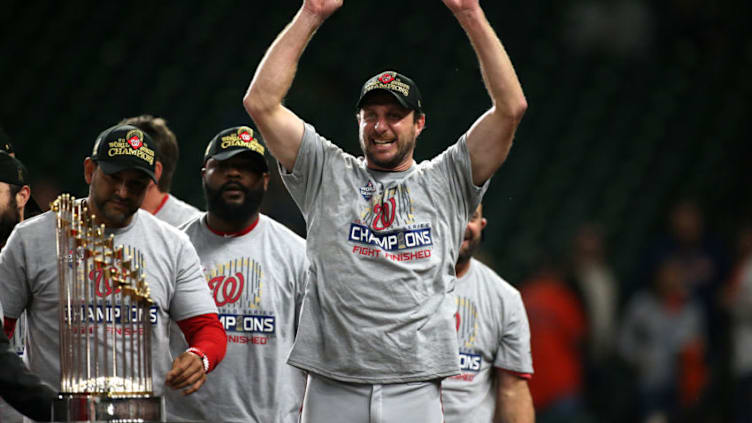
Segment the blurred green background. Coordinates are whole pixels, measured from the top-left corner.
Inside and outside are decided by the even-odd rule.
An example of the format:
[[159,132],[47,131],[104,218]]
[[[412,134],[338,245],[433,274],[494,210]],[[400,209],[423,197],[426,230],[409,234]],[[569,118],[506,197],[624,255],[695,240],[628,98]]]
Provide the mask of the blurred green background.
[[[514,285],[523,282],[539,266],[542,255],[564,260],[574,233],[582,222],[593,221],[603,224],[608,258],[626,294],[632,290],[647,246],[665,227],[669,208],[682,197],[696,198],[705,216],[705,226],[733,252],[737,233],[750,217],[750,100],[752,96],[752,38],[748,29],[752,7],[749,1],[708,2],[699,0],[510,2],[490,0],[481,2],[513,61],[529,103],[509,158],[493,180],[484,201],[488,221],[482,257]],[[251,123],[240,102],[263,52],[299,8],[299,1],[253,1],[61,2],[5,0],[0,8],[0,123],[35,178],[34,194],[46,198],[63,191],[83,196],[87,192],[81,165],[99,132],[123,118],[144,113],[164,117],[178,137],[182,152],[172,191],[179,197],[203,209],[199,172],[203,150],[209,139],[223,128]],[[416,159],[429,159],[455,141],[489,105],[473,51],[453,17],[440,1],[367,2],[350,0],[320,29],[304,55],[286,104],[325,136],[353,154],[359,154],[353,108],[362,82],[379,71],[393,68],[412,77],[423,92],[428,127],[418,140]],[[276,178],[262,209],[304,235],[304,228],[297,210]]]

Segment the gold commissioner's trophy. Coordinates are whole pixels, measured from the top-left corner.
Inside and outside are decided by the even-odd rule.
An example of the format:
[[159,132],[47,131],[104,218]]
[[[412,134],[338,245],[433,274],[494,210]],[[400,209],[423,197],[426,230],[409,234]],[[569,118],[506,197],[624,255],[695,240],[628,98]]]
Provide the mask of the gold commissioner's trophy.
[[84,203],[64,193],[51,206],[57,217],[57,249],[60,296],[59,312],[60,342],[61,393],[53,405],[53,421],[78,421],[133,422],[164,421],[164,399],[153,395],[152,374],[150,310],[152,303],[148,285],[145,280],[143,254],[131,247],[114,247],[114,235],[106,236],[104,226],[96,226]]

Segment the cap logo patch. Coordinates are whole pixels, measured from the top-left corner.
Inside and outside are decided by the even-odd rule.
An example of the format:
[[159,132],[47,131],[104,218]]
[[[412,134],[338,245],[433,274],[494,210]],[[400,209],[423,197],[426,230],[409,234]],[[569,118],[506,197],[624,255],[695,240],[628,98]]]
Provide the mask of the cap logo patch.
[[126,138],[131,147],[136,150],[142,147],[143,143],[142,141],[143,133],[139,130],[132,130],[127,133]]
[[[113,140],[107,141],[107,157],[114,159],[124,156],[133,156],[146,162],[150,166],[154,165],[155,157],[155,152],[143,143],[143,132],[139,130],[131,130],[126,133],[125,138],[120,138]],[[97,147],[100,145],[98,141]]]
[[247,127],[239,127],[237,133],[221,137],[220,149],[224,150],[233,147],[243,147],[256,152],[262,155],[264,155],[265,148],[255,139],[252,128]]
[[[405,83],[395,79],[392,75],[388,74],[383,74],[378,78],[370,82],[364,87],[363,92],[368,92],[375,89],[386,89],[391,91],[396,92],[408,98],[410,91],[410,86]],[[382,82],[386,80],[390,82]]]
[[238,134],[240,139],[247,143],[251,142],[253,139],[253,135],[249,132],[245,130],[241,129]]
[[378,79],[379,81],[384,84],[388,84],[394,80],[395,78],[393,77],[395,76],[390,73],[385,73],[378,77]]

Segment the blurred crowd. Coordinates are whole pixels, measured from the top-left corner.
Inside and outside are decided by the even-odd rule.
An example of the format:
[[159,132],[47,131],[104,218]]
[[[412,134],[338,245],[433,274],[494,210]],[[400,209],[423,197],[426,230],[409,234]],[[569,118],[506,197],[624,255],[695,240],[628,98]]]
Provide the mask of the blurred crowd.
[[543,254],[536,272],[520,285],[530,321],[532,354],[536,373],[530,384],[539,422],[748,422],[752,416],[752,237],[752,227],[739,231],[736,245],[726,245],[706,227],[702,208],[694,199],[679,199],[669,210],[664,231],[647,246],[641,262],[635,264],[635,280],[620,280],[609,263],[604,230],[595,223],[585,223],[578,228],[572,239],[568,257],[559,260]]

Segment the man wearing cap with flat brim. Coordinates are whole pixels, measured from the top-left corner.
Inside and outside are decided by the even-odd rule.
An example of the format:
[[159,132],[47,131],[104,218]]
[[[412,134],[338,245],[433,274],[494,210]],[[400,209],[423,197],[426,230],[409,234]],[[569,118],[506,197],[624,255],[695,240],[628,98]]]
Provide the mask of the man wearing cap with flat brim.
[[291,87],[303,50],[321,24],[343,4],[342,0],[305,0],[298,13],[272,44],[256,70],[243,104],[262,134],[272,155],[278,160],[283,181],[302,212],[307,224],[307,247],[311,276],[302,308],[299,331],[288,362],[310,373],[302,413],[302,422],[345,422],[360,421],[441,422],[440,379],[459,374],[457,337],[455,329],[454,268],[466,224],[480,202],[492,175],[507,157],[518,124],[527,105],[511,62],[477,0],[443,0],[471,41],[492,105],[454,144],[432,160],[417,164],[413,158],[416,141],[425,126],[424,104],[413,80],[393,70],[382,71],[364,84],[357,105],[356,119],[364,157],[357,158],[342,151],[282,104]]
[[[179,421],[259,422],[297,423],[305,385],[305,373],[285,363],[295,337],[298,313],[304,292],[307,268],[304,240],[286,227],[260,212],[260,206],[270,180],[264,145],[258,133],[248,126],[239,126],[222,130],[208,143],[201,172],[207,207],[206,213],[182,227],[196,248],[228,338],[227,354],[222,364],[196,395],[181,402]],[[174,352],[185,350],[185,342],[179,334],[170,341]]]
[[[84,160],[84,175],[89,187],[89,196],[82,200],[98,224],[104,224],[106,236],[114,235],[114,245],[135,248],[144,255],[146,278],[154,304],[152,310],[152,362],[154,394],[164,395],[165,385],[188,394],[196,391],[206,379],[206,374],[212,370],[225,355],[226,337],[217,316],[217,310],[204,280],[197,254],[186,235],[139,208],[148,182],[157,178],[154,171],[155,153],[150,138],[139,129],[128,125],[118,125],[103,131],[96,140],[92,155]],[[46,382],[58,389],[60,385],[57,260],[55,237],[56,216],[55,212],[47,212],[16,226],[0,256],[0,294],[5,312],[6,329],[12,328],[12,322],[25,310],[27,314],[28,333],[27,344],[29,367]],[[175,320],[189,341],[190,348],[172,360],[169,350],[169,323]],[[99,283],[111,286],[110,281],[105,278]],[[170,404],[168,400],[167,409],[169,416]]]
[[24,165],[17,159],[4,152],[0,152],[0,250],[4,246],[11,232],[18,223],[24,220],[25,215],[24,211],[27,204],[31,199],[31,191],[28,182],[28,173]]

